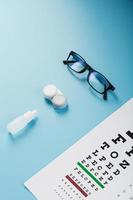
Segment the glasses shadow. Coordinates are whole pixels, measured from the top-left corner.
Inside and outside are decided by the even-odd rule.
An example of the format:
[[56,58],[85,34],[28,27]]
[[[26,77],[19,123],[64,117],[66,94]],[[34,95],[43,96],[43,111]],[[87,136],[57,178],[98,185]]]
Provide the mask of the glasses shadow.
[[117,101],[119,101],[120,100],[118,96],[115,92],[111,90],[109,93],[110,93],[111,97]]
[[88,88],[90,92],[93,96],[98,98],[99,100],[103,101],[103,97],[102,94],[100,94],[94,90],[94,89],[89,86],[91,85],[87,85],[90,87]]
[[103,100],[103,95],[99,93],[94,90],[92,90],[94,89],[89,86],[89,90],[93,96],[97,97],[98,98],[102,101],[103,101],[107,102],[109,98],[116,100],[114,101],[119,101],[119,97],[118,96],[114,91],[110,90],[107,91],[107,96],[108,96],[107,100]]

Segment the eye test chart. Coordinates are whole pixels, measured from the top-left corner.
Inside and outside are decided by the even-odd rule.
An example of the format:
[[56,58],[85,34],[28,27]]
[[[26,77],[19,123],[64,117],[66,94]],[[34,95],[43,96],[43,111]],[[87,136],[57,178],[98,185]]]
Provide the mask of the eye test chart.
[[52,200],[97,200],[101,199],[116,200],[133,200],[133,98],[125,104],[110,116],[71,147],[56,159],[24,183],[25,187],[39,200],[43,200],[47,199]]

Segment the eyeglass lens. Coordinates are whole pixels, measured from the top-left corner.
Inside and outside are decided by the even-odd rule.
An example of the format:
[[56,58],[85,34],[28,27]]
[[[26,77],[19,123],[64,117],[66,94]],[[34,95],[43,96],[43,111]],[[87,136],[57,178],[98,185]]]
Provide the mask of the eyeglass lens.
[[101,74],[97,72],[93,71],[95,72],[93,72],[89,75],[87,80],[92,87],[97,91],[100,93],[104,93],[106,87],[106,90],[109,86],[109,84],[105,77]]
[[83,62],[79,59],[82,59],[77,57],[79,56],[76,56],[70,55],[69,60],[68,58],[69,63],[68,61],[68,66],[73,70],[77,72],[83,71],[82,70],[86,67],[83,66]]

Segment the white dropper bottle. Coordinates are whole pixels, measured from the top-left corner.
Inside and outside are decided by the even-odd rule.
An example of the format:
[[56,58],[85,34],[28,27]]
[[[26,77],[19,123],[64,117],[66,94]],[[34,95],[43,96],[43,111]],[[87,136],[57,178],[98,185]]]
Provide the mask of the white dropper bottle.
[[34,111],[29,111],[18,117],[7,125],[7,130],[13,135],[15,134],[28,125],[28,123],[35,119],[37,116],[37,112],[38,114],[37,110],[32,110]]

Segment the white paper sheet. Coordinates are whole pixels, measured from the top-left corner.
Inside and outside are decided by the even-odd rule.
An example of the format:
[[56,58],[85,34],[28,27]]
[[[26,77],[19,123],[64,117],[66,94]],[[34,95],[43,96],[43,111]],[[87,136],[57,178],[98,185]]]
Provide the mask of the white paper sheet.
[[46,167],[40,171],[25,183],[25,185],[33,194],[38,200],[97,200],[101,199],[106,200],[133,200],[133,98],[123,106],[90,132],[71,147]]

